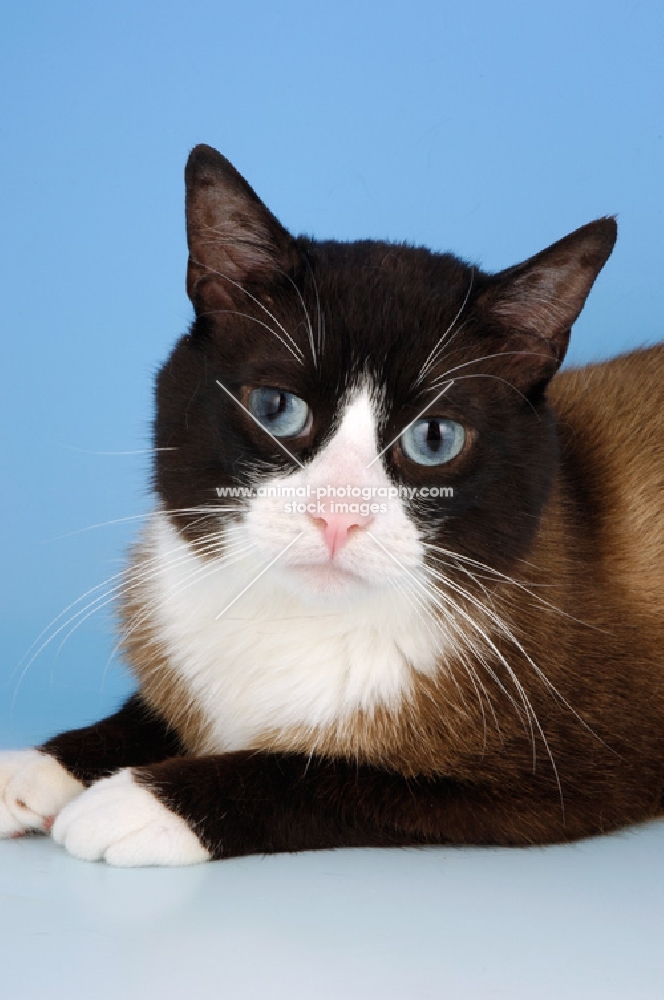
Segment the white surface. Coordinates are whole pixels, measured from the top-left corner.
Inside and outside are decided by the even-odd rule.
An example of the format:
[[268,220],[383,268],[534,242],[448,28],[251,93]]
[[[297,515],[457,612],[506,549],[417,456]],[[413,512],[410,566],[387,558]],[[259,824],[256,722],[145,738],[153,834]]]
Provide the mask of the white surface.
[[430,998],[532,1000],[660,1000],[664,995],[664,824],[656,823],[639,830],[570,846],[528,850],[434,849],[377,851],[355,850],[234,860],[178,869],[123,870],[74,860],[51,841],[40,837],[0,843],[0,997],[16,1000],[28,998],[106,1000],[216,998],[423,1000]]

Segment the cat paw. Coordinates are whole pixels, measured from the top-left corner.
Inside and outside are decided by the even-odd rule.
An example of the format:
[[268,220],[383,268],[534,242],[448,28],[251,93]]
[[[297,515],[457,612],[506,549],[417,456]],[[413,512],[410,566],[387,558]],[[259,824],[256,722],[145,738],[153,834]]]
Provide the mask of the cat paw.
[[0,837],[16,837],[31,831],[48,832],[58,814],[64,806],[83,791],[84,785],[76,779],[51,755],[34,749],[0,752]]
[[155,865],[187,865],[209,860],[210,855],[184,820],[167,808],[146,788],[136,783],[130,769],[123,769],[110,777],[99,780],[62,811],[55,822],[52,832],[54,840],[65,847],[70,854],[82,860],[104,860],[110,864],[125,867]]

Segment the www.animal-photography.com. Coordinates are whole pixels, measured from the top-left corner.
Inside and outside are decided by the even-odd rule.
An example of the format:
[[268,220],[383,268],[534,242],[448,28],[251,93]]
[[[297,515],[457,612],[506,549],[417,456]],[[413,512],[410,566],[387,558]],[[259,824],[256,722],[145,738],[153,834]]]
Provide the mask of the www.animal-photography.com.
[[1,16],[3,359],[3,650],[0,674],[0,943],[2,993],[13,999],[209,995],[249,997],[649,1000],[663,996],[664,770],[664,293],[660,274],[664,248],[664,10],[652,0],[628,3],[343,3],[44,3],[10,4]]

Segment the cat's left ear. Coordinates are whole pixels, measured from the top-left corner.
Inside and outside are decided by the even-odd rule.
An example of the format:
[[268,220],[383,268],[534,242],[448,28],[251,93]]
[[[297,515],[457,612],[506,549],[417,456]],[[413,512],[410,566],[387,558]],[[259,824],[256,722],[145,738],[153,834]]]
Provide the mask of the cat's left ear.
[[487,287],[478,297],[477,306],[481,320],[504,335],[505,350],[511,353],[510,376],[525,391],[536,385],[544,385],[555,373],[563,360],[568,346],[571,328],[581,311],[595,279],[611,253],[617,237],[617,225],[614,218],[606,217],[585,225],[526,261],[492,276]]
[[187,279],[187,292],[197,312],[212,308],[229,308],[247,301],[247,292],[254,295],[290,271],[298,262],[298,254],[291,236],[266,207],[249,185],[227,159],[210,146],[199,145],[192,150],[185,169],[187,234],[189,251]]

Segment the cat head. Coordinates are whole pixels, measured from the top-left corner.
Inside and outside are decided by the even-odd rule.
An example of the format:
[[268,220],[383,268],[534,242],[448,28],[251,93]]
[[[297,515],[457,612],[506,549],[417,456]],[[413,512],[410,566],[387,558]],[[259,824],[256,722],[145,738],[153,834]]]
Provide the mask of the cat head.
[[426,578],[434,587],[438,568],[453,576],[461,559],[506,572],[529,551],[555,475],[557,459],[555,422],[546,401],[546,387],[564,359],[572,326],[616,239],[616,223],[609,217],[590,223],[523,263],[490,275],[448,254],[379,241],[325,242],[290,235],[226,159],[207,146],[193,150],[186,167],[186,211],[189,252],[187,287],[196,318],[160,372],[157,383],[155,488],[180,533],[203,555],[217,558],[221,551],[267,570],[275,584],[312,602],[358,601],[383,589]]

